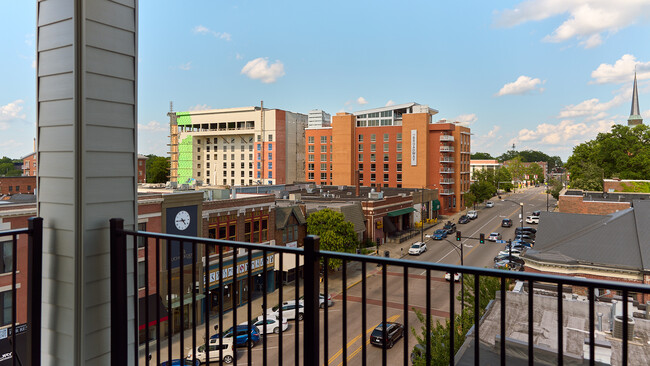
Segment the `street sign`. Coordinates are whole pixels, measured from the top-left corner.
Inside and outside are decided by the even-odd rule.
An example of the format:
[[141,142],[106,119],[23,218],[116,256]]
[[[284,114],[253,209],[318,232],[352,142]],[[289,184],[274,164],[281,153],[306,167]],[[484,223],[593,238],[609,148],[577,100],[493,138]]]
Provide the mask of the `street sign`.
[[496,243],[502,244],[507,243],[507,241],[501,240],[497,240]]

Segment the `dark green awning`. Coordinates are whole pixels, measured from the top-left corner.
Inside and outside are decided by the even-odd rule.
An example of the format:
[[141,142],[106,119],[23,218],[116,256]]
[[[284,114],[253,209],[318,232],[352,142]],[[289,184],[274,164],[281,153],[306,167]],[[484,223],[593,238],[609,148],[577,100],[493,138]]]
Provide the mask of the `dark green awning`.
[[440,206],[441,204],[439,200],[437,199],[436,199],[432,201],[432,209],[435,210],[440,210]]
[[407,208],[405,208],[393,211],[388,213],[387,216],[392,217],[399,216],[405,214],[407,214],[415,211],[415,209],[411,207]]

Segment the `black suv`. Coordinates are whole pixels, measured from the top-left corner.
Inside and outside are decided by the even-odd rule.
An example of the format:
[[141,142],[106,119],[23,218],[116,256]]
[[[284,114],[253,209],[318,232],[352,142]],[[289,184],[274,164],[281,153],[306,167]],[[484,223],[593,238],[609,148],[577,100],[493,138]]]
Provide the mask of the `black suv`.
[[515,230],[515,235],[517,235],[521,233],[529,233],[536,234],[537,230],[535,228],[529,227],[517,227]]
[[470,222],[470,218],[466,215],[464,215],[460,217],[458,221],[459,224],[466,224]]
[[[387,347],[392,348],[395,342],[404,335],[404,328],[403,324],[392,322],[385,323],[387,327],[386,329],[387,333],[386,335],[387,339]],[[383,345],[383,327],[381,323],[373,330],[370,336],[370,343],[374,345],[382,347]]]
[[452,233],[456,232],[456,224],[451,222],[452,221],[449,221],[444,225],[443,230],[446,230],[448,234],[452,234]]
[[507,218],[506,218],[502,220],[501,226],[504,227],[511,227],[513,224],[512,220]]

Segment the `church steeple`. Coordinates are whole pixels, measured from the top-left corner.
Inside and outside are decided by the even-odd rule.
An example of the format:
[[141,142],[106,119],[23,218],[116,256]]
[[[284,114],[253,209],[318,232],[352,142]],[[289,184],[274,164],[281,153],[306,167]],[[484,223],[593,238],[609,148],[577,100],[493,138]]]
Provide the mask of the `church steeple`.
[[636,69],[635,71],[632,101],[630,117],[628,119],[628,126],[634,126],[640,124],[642,124],[643,120],[640,114],[638,98],[637,82],[636,73]]

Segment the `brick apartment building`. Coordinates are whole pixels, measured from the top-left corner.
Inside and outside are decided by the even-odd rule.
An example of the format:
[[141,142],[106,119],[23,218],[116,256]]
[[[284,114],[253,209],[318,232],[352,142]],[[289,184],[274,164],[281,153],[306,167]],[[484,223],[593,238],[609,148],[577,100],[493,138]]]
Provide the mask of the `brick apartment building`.
[[432,123],[432,118],[438,111],[416,103],[403,104],[350,113],[339,113],[332,118],[331,126],[308,128],[305,132],[306,139],[305,150],[306,159],[305,176],[306,181],[320,185],[356,185],[356,173],[362,186],[373,187],[418,188],[439,189],[442,215],[457,212],[464,207],[464,194],[469,190],[470,154],[470,128],[443,121]]
[[37,156],[35,152],[32,153],[22,158],[23,163],[22,166],[22,175],[25,176],[36,176],[38,172],[38,169]]
[[27,194],[34,194],[36,187],[36,176],[21,176],[19,177],[0,177],[0,195]]

